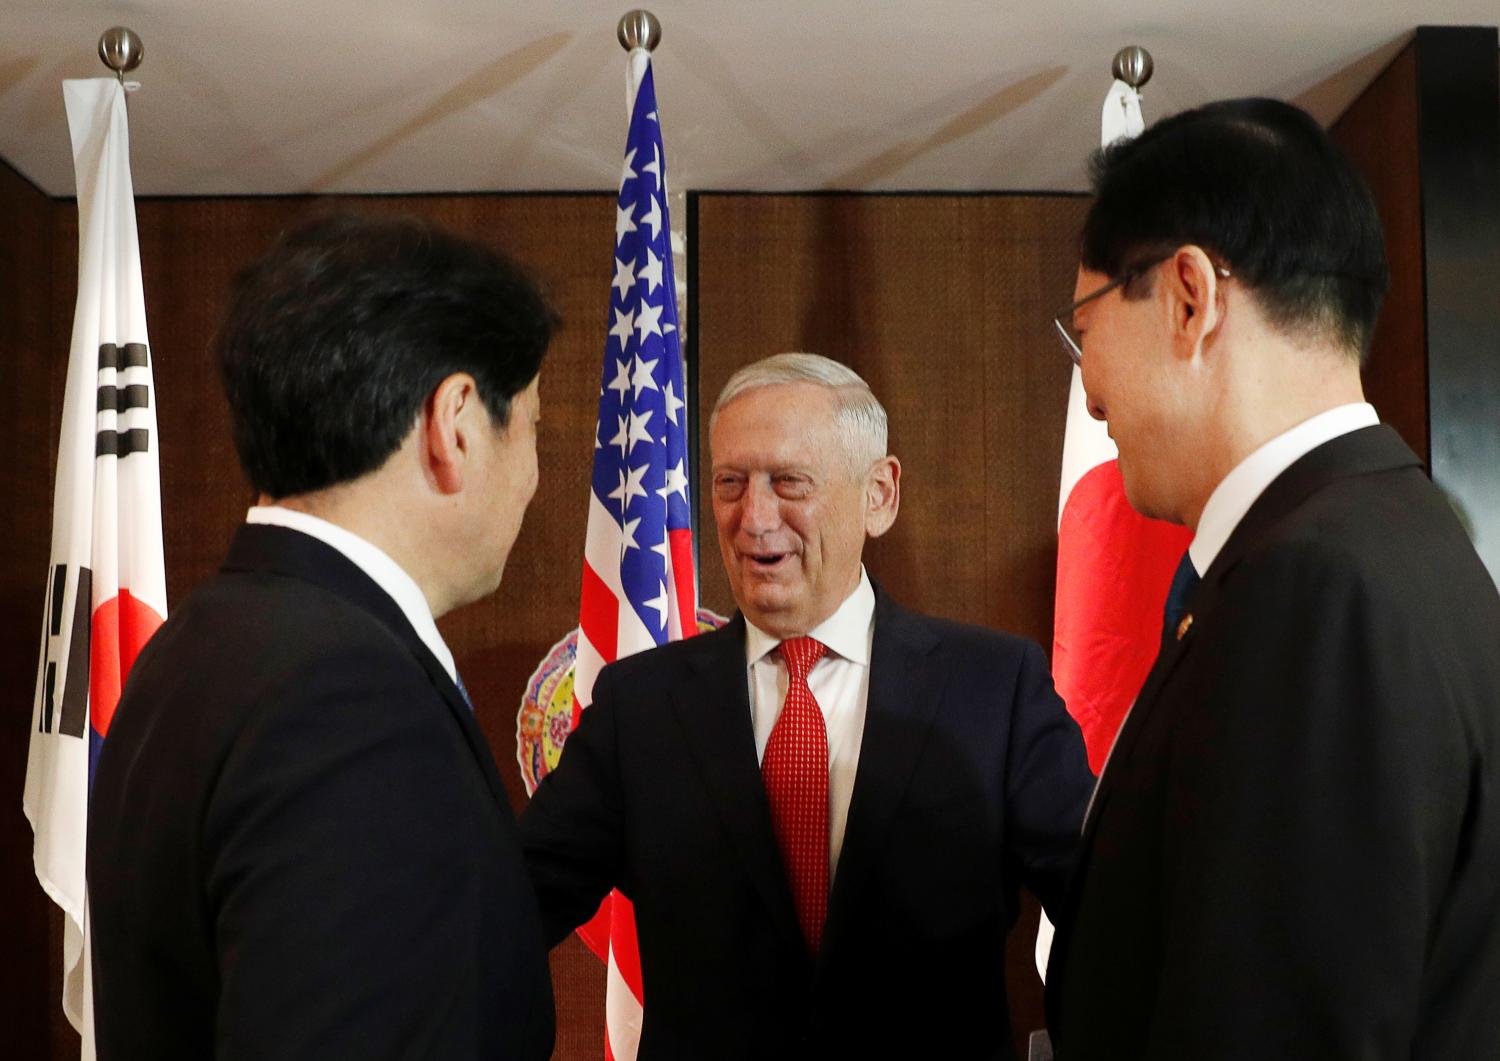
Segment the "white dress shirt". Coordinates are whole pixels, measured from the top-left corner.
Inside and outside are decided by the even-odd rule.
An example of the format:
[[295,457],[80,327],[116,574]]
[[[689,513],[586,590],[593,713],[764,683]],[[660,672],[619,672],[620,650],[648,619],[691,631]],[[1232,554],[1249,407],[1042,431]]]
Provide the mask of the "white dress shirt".
[[300,532],[323,542],[336,550],[353,563],[393,599],[423,643],[443,666],[452,680],[458,685],[456,666],[452,654],[439,633],[429,605],[420,587],[389,555],[362,537],[316,516],[278,506],[254,506],[247,513],[246,522],[250,524],[275,525]]
[[1200,576],[1206,572],[1248,510],[1270,484],[1291,465],[1315,448],[1337,437],[1379,423],[1378,415],[1369,403],[1351,403],[1329,409],[1306,420],[1262,445],[1235,467],[1215,488],[1204,508],[1189,553],[1194,567]]
[[[806,634],[827,646],[830,651],[811,668],[807,683],[824,716],[829,748],[830,884],[839,859],[858,762],[867,707],[875,599],[873,589],[863,567],[858,586],[830,617]],[[787,667],[776,650],[781,641],[746,621],[746,650],[751,712],[758,761],[763,757],[766,745],[783,707],[789,682]]]

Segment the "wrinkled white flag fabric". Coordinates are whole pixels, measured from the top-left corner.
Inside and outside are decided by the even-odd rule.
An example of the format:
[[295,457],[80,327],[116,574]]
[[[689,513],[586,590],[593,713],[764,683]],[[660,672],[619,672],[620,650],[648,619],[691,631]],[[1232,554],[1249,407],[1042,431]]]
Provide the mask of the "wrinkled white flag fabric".
[[85,870],[87,814],[91,776],[131,664],[166,615],[156,413],[130,169],[125,86],[114,78],[64,81],[63,86],[75,162],[79,209],[78,295],[69,354],[54,496],[52,539],[23,807],[34,831],[34,865],[41,886],[65,913],[63,1006],[68,1019],[83,1037],[82,1057],[94,1057]]

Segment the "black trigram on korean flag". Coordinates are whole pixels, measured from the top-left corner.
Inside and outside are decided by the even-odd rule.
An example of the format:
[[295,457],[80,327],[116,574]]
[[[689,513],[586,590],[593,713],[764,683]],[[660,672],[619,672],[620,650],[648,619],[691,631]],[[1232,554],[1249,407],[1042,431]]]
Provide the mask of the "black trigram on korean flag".
[[[37,731],[80,738],[84,736],[88,710],[92,595],[92,574],[87,567],[79,569],[71,619],[65,624],[64,617],[68,572],[67,565],[57,564],[53,570],[50,589],[46,636],[44,640],[44,684]],[[62,647],[66,647],[66,675],[58,674]]]
[[[117,424],[123,424],[125,414],[132,409],[144,409],[150,406],[150,387],[145,384],[120,385],[116,382],[126,370],[137,367],[144,368],[148,365],[147,346],[140,343],[129,343],[119,346],[111,342],[100,345],[98,366],[101,373],[112,369],[112,382],[99,384],[97,409],[101,412],[111,411],[120,415]],[[148,451],[150,439],[148,429],[141,427],[121,429],[117,428],[101,428],[96,435],[96,456],[113,456],[123,459],[133,453]]]

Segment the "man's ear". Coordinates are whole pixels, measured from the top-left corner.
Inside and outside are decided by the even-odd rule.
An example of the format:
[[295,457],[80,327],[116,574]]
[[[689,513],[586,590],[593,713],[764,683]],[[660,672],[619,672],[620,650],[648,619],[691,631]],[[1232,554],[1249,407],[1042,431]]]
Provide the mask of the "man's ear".
[[866,481],[865,531],[868,537],[874,538],[883,535],[895,521],[899,508],[899,483],[901,468],[896,457],[888,455],[879,460],[871,470]]
[[1195,245],[1184,245],[1168,258],[1163,272],[1172,350],[1175,356],[1188,359],[1196,356],[1205,342],[1213,336],[1222,320],[1221,281],[1213,261],[1202,248]]
[[441,493],[449,495],[461,492],[464,486],[467,461],[471,455],[480,402],[475,380],[468,373],[455,373],[442,380],[425,402],[418,430],[422,461],[430,483]]

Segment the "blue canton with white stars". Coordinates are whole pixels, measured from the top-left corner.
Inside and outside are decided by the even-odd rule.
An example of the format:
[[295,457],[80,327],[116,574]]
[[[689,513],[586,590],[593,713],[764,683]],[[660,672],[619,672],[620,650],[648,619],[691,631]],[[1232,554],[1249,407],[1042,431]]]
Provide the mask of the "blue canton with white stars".
[[636,96],[629,127],[618,202],[609,331],[605,347],[592,480],[593,493],[619,525],[622,537],[621,582],[632,607],[659,644],[669,639],[667,619],[672,591],[667,531],[690,528],[685,391],[666,195],[666,176],[652,71],[648,65]]

